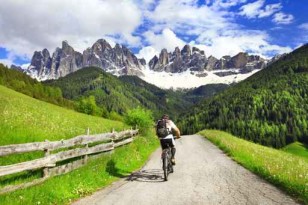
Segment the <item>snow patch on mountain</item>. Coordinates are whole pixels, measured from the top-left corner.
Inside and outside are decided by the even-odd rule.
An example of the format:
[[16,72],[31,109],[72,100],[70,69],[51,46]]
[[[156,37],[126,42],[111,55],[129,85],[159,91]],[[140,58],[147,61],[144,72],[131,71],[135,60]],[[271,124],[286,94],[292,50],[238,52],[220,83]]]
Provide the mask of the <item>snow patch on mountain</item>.
[[[195,88],[203,85],[210,84],[215,84],[222,83],[227,84],[236,83],[245,79],[261,70],[259,69],[254,70],[248,73],[242,74],[226,75],[228,76],[220,77],[214,73],[218,71],[205,71],[201,73],[196,72],[192,72],[188,70],[184,72],[179,73],[159,72],[151,70],[148,67],[143,71],[144,75],[140,78],[147,82],[155,85],[159,87],[164,89],[168,89],[173,88],[173,89],[184,88]],[[238,69],[228,69],[228,71],[238,72]],[[198,77],[200,76],[205,76],[203,77]],[[200,74],[199,76],[196,74]]]

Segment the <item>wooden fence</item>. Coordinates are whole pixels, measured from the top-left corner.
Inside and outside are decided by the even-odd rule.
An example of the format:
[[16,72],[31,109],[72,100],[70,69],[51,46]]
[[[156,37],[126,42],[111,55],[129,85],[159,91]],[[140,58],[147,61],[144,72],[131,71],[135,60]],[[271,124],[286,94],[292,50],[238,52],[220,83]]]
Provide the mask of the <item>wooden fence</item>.
[[[3,166],[0,166],[0,177],[25,171],[42,169],[43,173],[43,177],[29,182],[18,185],[9,185],[1,189],[0,190],[0,194],[9,192],[41,183],[50,177],[63,174],[78,168],[86,164],[89,157],[94,154],[110,151],[122,145],[127,144],[133,141],[133,137],[138,134],[138,130],[125,130],[127,131],[107,133],[92,135],[82,135],[66,140],[49,142],[49,141],[0,146],[0,156],[37,151],[44,151],[46,155],[42,158],[15,164]],[[63,165],[57,166],[57,163],[68,159],[69,162]],[[68,150],[57,152],[56,150],[65,148],[73,148]],[[74,161],[69,160],[77,157],[82,158]],[[56,152],[52,154],[52,151]]]

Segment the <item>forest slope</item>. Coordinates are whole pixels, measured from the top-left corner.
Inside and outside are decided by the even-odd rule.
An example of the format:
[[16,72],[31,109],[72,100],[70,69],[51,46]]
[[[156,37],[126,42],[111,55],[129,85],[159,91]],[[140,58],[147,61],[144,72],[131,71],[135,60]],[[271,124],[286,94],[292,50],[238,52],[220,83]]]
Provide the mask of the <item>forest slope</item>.
[[296,50],[277,61],[266,68],[247,79],[234,86],[227,89],[214,97],[204,101],[192,109],[179,122],[184,133],[194,133],[206,128],[214,128],[228,131],[237,136],[265,145],[276,147],[282,147],[294,141],[308,142],[308,49],[308,45],[304,45]]

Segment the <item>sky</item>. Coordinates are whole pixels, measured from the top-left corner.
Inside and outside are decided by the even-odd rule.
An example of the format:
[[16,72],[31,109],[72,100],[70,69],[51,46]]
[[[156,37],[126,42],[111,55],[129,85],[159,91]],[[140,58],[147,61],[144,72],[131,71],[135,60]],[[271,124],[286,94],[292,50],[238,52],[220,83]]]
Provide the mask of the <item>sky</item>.
[[278,54],[287,53],[308,42],[308,0],[160,0],[35,0],[15,0],[13,1],[2,1],[0,9],[0,62],[9,66],[13,64],[25,67],[30,63],[34,51],[40,51],[47,48],[52,54],[64,39],[77,51],[82,52],[98,40],[104,38],[113,46],[117,43],[124,45],[129,48],[140,58],[144,58],[148,61],[165,47],[170,53],[178,46],[181,50],[185,43],[205,51],[206,56],[213,56],[219,58],[225,55],[235,55],[239,52],[246,52],[263,56],[268,58]]

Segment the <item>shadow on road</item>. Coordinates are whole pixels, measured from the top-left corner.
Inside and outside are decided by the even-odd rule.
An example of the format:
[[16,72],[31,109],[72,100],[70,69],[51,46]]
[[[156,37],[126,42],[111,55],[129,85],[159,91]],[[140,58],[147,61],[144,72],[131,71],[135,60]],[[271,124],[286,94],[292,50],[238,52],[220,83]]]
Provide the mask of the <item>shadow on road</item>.
[[150,169],[148,170],[142,170],[138,172],[136,172],[130,175],[126,180],[129,181],[148,182],[156,183],[163,182],[164,182],[162,170],[160,169]]
[[106,172],[113,176],[121,178],[125,177],[125,175],[121,174],[125,171],[119,169],[119,168],[116,167],[116,162],[115,164],[114,160],[109,160],[106,165],[107,165],[106,168]]

